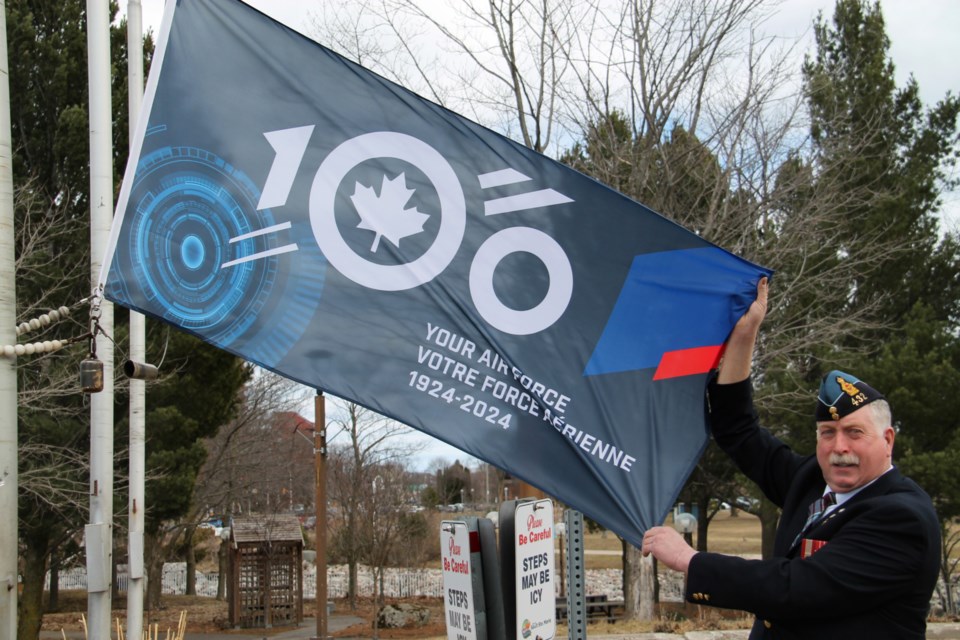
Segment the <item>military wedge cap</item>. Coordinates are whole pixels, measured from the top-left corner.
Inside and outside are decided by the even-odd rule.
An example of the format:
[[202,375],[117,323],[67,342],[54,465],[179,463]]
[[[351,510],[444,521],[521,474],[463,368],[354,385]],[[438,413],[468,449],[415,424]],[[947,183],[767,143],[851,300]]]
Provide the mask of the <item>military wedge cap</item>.
[[820,386],[815,414],[816,422],[838,420],[875,400],[884,399],[884,396],[865,382],[845,372],[834,370],[824,376]]

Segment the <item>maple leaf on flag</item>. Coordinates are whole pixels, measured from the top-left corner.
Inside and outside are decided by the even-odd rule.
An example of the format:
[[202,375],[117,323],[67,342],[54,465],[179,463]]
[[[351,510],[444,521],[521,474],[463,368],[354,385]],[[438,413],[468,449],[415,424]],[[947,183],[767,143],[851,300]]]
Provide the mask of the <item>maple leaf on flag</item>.
[[357,183],[351,199],[361,219],[357,227],[375,232],[371,252],[377,251],[381,237],[385,237],[397,247],[402,238],[422,232],[425,222],[430,216],[419,211],[416,207],[404,208],[415,190],[406,188],[405,174],[401,173],[393,181],[384,174],[379,196],[372,187]]

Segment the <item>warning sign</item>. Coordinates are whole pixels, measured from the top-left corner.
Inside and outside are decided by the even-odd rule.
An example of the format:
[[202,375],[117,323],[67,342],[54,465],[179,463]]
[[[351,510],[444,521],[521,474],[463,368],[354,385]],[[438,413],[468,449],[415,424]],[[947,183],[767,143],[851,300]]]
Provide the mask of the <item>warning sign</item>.
[[444,605],[448,640],[478,640],[476,629],[476,615],[471,570],[471,561],[470,534],[466,523],[459,521],[443,521],[441,525],[441,553],[443,572]]
[[516,629],[516,638],[526,640],[551,640],[555,634],[555,588],[553,507],[550,499],[517,503],[515,515],[515,527]]

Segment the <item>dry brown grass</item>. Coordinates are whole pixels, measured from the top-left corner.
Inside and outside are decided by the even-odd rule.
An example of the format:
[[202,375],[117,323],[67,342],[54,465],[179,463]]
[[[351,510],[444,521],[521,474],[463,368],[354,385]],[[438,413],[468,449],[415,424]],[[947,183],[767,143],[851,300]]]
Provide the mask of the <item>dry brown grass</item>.
[[[589,622],[589,631],[591,635],[661,632],[666,633],[684,633],[696,630],[724,630],[749,628],[753,620],[738,612],[730,612],[692,604],[666,603],[659,606],[657,618],[651,621]],[[422,599],[417,602],[430,608],[432,623],[425,627],[403,630],[380,630],[380,637],[390,639],[446,640],[444,620],[443,602],[438,599]],[[371,632],[373,609],[369,601],[365,601],[351,614],[364,618],[366,622],[333,634],[335,638],[364,637]],[[567,638],[568,632],[565,624],[558,624],[556,638]]]
[[[162,638],[168,629],[176,631],[179,623],[181,612],[186,612],[187,630],[191,632],[208,631],[219,631],[227,619],[227,603],[210,598],[166,595],[162,599],[162,606],[160,610],[145,612],[143,628],[157,624]],[[70,590],[61,592],[57,611],[43,614],[42,630],[51,631],[79,631],[83,629],[81,614],[86,614],[87,602],[87,595],[85,591]],[[126,611],[122,607],[125,603],[125,597],[115,598],[113,616],[120,620],[121,625],[126,626]]]
[[[162,601],[162,609],[145,613],[144,628],[157,624],[161,639],[168,630],[176,631],[182,612],[186,613],[186,630],[191,633],[236,633],[249,636],[251,629],[235,630],[226,629],[228,614],[227,603],[206,597],[178,596],[164,595]],[[59,611],[44,614],[42,629],[46,631],[83,631],[81,617],[86,611],[86,591],[65,591],[60,594]],[[430,625],[413,629],[380,630],[379,635],[386,640],[394,640],[446,638],[445,618],[442,599],[437,598],[405,599],[430,609]],[[351,611],[346,601],[340,600],[335,601],[335,610],[362,618],[366,622],[329,634],[334,638],[368,637],[372,629],[375,606],[370,598],[359,598],[357,610]],[[256,629],[257,635],[268,637],[290,630],[290,627],[276,627],[269,629]],[[115,608],[123,603],[123,597],[114,600],[115,609],[113,615],[126,628],[125,610]],[[315,601],[304,600],[304,618],[315,618]],[[388,599],[388,603],[399,601]]]
[[[590,634],[599,635],[618,635],[634,633],[669,633],[682,634],[693,631],[745,629],[750,628],[754,618],[741,612],[717,609],[688,603],[662,603],[657,606],[657,613],[654,620],[646,621],[622,621],[610,623],[604,621],[592,622],[588,625]],[[558,626],[557,638],[563,638],[568,636],[567,626],[562,624]]]

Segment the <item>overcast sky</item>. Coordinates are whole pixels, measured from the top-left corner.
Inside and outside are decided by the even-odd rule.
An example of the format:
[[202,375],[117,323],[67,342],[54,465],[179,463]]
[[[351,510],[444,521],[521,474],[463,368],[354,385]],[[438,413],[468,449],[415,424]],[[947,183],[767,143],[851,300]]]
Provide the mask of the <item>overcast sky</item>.
[[[902,86],[911,74],[917,79],[924,103],[931,106],[949,91],[960,94],[960,73],[956,62],[960,57],[960,0],[882,0],[880,4],[885,18],[887,33],[891,41],[890,53],[895,66],[897,83]],[[799,41],[796,50],[798,69],[804,54],[813,51],[812,23],[820,10],[828,19],[832,18],[834,0],[771,0],[772,14],[758,29],[764,33],[781,37],[787,42]],[[250,5],[279,21],[307,35],[312,37],[311,17],[319,14],[324,2],[336,2],[336,6],[347,4],[351,0],[244,0]],[[145,29],[151,28],[157,33],[165,0],[141,0]],[[960,192],[945,195],[945,225],[951,230],[960,230]],[[119,0],[121,15],[126,12],[127,0]],[[452,0],[439,0],[447,4]]]
[[[956,36],[960,27],[960,0],[883,0],[881,4],[891,42],[891,54],[896,66],[898,83],[902,83],[911,72],[917,78],[927,102],[931,102],[952,89],[956,94],[960,89],[960,74],[957,70],[957,61],[960,50],[960,39]],[[811,26],[818,11],[823,10],[826,16],[832,16],[833,0],[783,0],[763,28],[770,34],[781,35],[786,38],[804,37],[803,51],[810,51],[813,39]],[[250,5],[292,28],[310,36],[310,17],[323,2],[336,1],[339,6],[351,0],[244,0]],[[157,30],[161,19],[164,0],[141,0],[145,26]],[[127,1],[119,0],[120,11],[125,14]]]
[[[960,74],[957,62],[960,58],[960,0],[883,0],[881,4],[891,45],[890,53],[895,65],[897,84],[902,85],[911,74],[918,80],[924,102],[930,106],[950,91],[960,94]],[[811,53],[813,46],[812,23],[821,9],[828,18],[832,17],[833,0],[784,0],[760,29],[769,35],[778,35],[788,40],[799,39],[798,66],[804,53]],[[316,13],[322,2],[336,1],[338,6],[351,0],[244,0],[250,5],[290,27],[310,36],[311,14]],[[467,461],[469,456],[426,435],[421,435],[428,447],[418,458],[418,466],[425,467],[436,457]],[[141,0],[145,30],[151,28],[157,33],[162,15],[164,0]],[[960,194],[949,194],[945,207],[950,211],[948,223],[952,229],[960,228]],[[313,402],[308,400],[301,413],[313,420]],[[126,12],[127,0],[119,0],[121,15]]]

